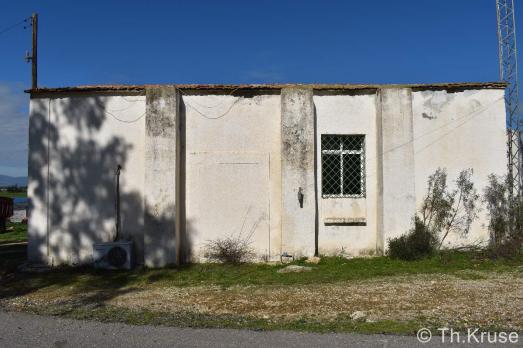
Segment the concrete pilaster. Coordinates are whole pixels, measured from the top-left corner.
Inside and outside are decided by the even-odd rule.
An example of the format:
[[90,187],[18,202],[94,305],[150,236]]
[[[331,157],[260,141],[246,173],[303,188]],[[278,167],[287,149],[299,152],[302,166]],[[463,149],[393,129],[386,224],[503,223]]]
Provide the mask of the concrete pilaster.
[[[287,252],[296,256],[312,256],[315,251],[316,209],[315,174],[315,114],[312,89],[286,88],[281,91],[281,120],[282,154],[282,252]],[[302,194],[303,199],[301,204],[299,198]]]
[[407,88],[384,88],[379,91],[380,101],[378,115],[381,119],[381,157],[377,161],[382,163],[381,184],[380,190],[382,194],[381,217],[381,229],[377,237],[382,239],[381,243],[386,247],[388,239],[398,236],[408,231],[411,226],[412,217],[416,210],[415,179],[413,134],[412,99],[411,90]]
[[179,109],[180,97],[175,87],[146,88],[146,125],[145,148],[145,181],[144,252],[145,265],[149,267],[162,267],[176,262],[176,237],[177,173],[177,129],[179,117]]

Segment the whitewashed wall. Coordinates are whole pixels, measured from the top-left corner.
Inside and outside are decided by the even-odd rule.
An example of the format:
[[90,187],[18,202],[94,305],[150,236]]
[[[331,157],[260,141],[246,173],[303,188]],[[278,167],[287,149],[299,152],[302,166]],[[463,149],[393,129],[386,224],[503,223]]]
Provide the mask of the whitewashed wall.
[[[377,240],[378,182],[377,158],[376,99],[375,94],[364,94],[362,95],[314,95],[314,103],[316,108],[317,126],[317,181],[319,186],[317,193],[319,218],[318,225],[319,231],[318,241],[320,254],[343,254],[348,255],[375,254]],[[358,198],[322,198],[321,185],[322,181],[321,160],[321,134],[361,134],[365,136],[366,197]],[[360,226],[339,224],[327,225],[328,219],[351,219],[362,219],[366,220],[366,225]]]
[[[366,255],[383,251],[388,239],[406,231],[426,192],[427,179],[438,167],[447,168],[451,184],[461,169],[474,168],[474,184],[481,193],[490,173],[504,174],[506,169],[505,148],[506,144],[503,90],[487,89],[452,92],[389,88],[385,91],[346,94],[316,93],[312,97],[315,107],[318,222],[318,245],[320,254]],[[122,227],[124,238],[134,239],[139,263],[144,262],[145,127],[145,95],[130,96],[90,94],[66,95],[33,96],[30,104],[29,195],[31,203],[29,226],[29,260],[53,264],[89,262],[92,254],[92,242],[110,241],[114,235],[114,170],[121,163]],[[285,193],[298,205],[295,189],[282,187],[282,95],[257,93],[251,95],[191,94],[183,92],[179,112],[185,160],[180,169],[185,173],[185,192],[181,204],[185,204],[186,221],[182,249],[191,261],[204,260],[206,242],[225,237],[249,237],[259,260],[278,260],[282,252],[293,247],[282,242],[282,200]],[[366,151],[366,198],[321,198],[321,134],[364,134]],[[487,239],[488,235],[484,209],[467,239],[450,238],[451,245]],[[290,231],[288,240],[310,253],[314,250],[314,239],[303,231]],[[365,226],[326,225],[327,219],[365,218]]]
[[[413,92],[412,103],[413,111],[416,201],[419,208],[426,194],[428,177],[439,167],[447,170],[449,187],[455,188],[455,181],[460,171],[469,168],[473,168],[473,181],[478,192],[482,195],[490,174],[502,175],[506,174],[506,130],[505,123],[504,90],[481,89],[457,92],[437,91],[427,91]],[[482,201],[478,199],[477,204],[483,209],[466,239],[453,235],[448,238],[449,245],[457,245],[468,242],[484,241],[488,240],[488,232],[485,207]]]
[[205,246],[209,241],[225,237],[249,237],[258,258],[278,258],[280,253],[281,237],[281,162],[280,126],[280,95],[258,95],[251,97],[220,95],[185,95],[183,101],[185,106],[186,134],[186,222],[187,246],[194,259],[201,259],[205,252]]
[[[118,164],[122,165],[121,178],[121,214],[123,237],[134,240],[138,256],[143,254],[143,206],[144,164],[143,147],[145,123],[145,96],[87,96],[75,97],[31,99],[31,139],[30,157],[40,157],[49,163],[49,167],[37,167],[35,158],[29,170],[30,183],[29,194],[33,205],[29,228],[30,243],[29,258],[35,260],[45,259],[53,265],[65,263],[72,264],[89,262],[92,256],[92,246],[94,242],[111,241],[115,233],[115,171]],[[41,188],[45,188],[43,194],[35,194]],[[49,208],[46,212],[45,205]]]

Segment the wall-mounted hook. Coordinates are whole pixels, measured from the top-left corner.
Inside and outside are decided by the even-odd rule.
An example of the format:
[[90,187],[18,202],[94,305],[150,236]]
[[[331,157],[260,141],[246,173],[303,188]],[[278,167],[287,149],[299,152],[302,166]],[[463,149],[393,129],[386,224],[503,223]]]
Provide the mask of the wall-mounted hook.
[[298,194],[298,199],[300,207],[301,208],[303,208],[304,192],[303,194],[302,187],[299,187]]

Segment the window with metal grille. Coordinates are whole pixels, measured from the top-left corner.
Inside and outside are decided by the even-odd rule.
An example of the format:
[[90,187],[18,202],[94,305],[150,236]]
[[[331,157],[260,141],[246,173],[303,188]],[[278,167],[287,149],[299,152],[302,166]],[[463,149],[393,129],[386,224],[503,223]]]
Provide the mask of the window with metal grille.
[[365,197],[365,135],[343,135],[321,134],[322,197],[327,198],[354,197]]

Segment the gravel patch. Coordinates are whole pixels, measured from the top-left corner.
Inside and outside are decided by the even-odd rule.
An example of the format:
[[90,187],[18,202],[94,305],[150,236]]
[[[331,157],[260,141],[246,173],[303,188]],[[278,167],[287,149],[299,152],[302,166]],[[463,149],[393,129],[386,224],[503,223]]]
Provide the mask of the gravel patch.
[[41,289],[27,295],[9,299],[4,305],[17,308],[50,304],[73,303],[80,305],[104,304],[113,306],[162,312],[193,312],[209,314],[232,314],[286,321],[302,318],[331,321],[341,317],[349,318],[356,312],[365,313],[365,321],[393,320],[398,321],[423,320],[438,325],[478,327],[501,327],[519,331],[523,330],[523,317],[520,312],[523,307],[523,275],[519,272],[500,273],[472,271],[464,271],[451,275],[433,275],[390,277],[371,280],[325,284],[290,286],[235,286],[231,287],[209,286],[185,287],[155,287],[127,288],[109,291],[85,292],[77,295],[73,290],[53,289]]

